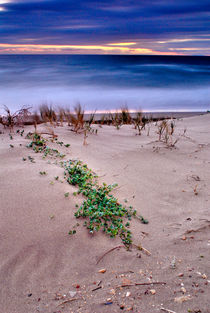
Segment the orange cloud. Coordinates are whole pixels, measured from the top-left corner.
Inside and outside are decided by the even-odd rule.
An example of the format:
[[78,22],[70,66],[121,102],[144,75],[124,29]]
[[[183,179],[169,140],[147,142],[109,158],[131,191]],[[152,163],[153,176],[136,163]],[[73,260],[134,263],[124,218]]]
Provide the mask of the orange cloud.
[[162,54],[167,55],[171,55],[178,54],[175,52],[164,52],[156,51],[151,49],[134,47],[128,47],[131,43],[127,43],[127,46],[124,46],[125,43],[118,43],[110,47],[110,44],[104,45],[52,45],[30,44],[0,44],[0,54],[9,53],[24,53],[28,54],[37,53],[71,53],[76,53],[80,54],[82,53],[105,54],[135,54],[142,55],[140,54],[160,55]]
[[125,42],[123,43],[112,43],[106,44],[109,46],[125,46],[136,45],[136,42]]
[[187,47],[185,48],[169,48],[169,50],[174,51],[175,50],[190,51],[210,51],[210,48],[202,48],[198,47],[194,48],[195,47],[188,47],[190,48]]

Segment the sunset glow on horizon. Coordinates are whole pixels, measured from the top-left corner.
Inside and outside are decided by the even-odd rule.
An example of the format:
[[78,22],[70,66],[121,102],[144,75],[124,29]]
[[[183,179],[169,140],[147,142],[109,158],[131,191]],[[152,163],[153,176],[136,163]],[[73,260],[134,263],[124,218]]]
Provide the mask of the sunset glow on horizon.
[[59,53],[70,54],[78,53],[79,54],[86,53],[103,54],[107,53],[120,54],[129,54],[146,55],[144,54],[153,55],[178,55],[178,53],[170,52],[165,52],[155,51],[150,49],[146,49],[135,47],[130,48],[125,46],[121,44],[114,44],[112,47],[111,44],[105,45],[46,45],[24,44],[0,44],[0,54],[11,53],[11,54],[15,53],[32,54],[40,53],[59,54]]
[[198,2],[194,0],[179,0],[175,1],[157,0],[152,2],[135,0],[122,2],[118,0],[109,1],[102,0],[96,3],[92,0],[80,0],[76,2],[72,0],[0,0],[0,28],[1,32],[0,41],[0,54],[30,54],[43,53],[56,54],[61,53],[68,54],[135,54],[140,55],[144,54],[153,55],[210,55],[209,43],[210,39],[210,8],[208,0],[202,0]]

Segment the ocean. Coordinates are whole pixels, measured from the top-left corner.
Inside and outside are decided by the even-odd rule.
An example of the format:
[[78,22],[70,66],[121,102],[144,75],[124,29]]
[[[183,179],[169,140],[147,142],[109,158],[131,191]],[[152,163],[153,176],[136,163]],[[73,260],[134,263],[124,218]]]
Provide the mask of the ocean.
[[43,102],[56,107],[62,106],[71,109],[79,101],[86,111],[96,110],[100,112],[118,109],[126,104],[132,110],[140,109],[151,112],[172,111],[205,111],[210,110],[210,57],[176,56],[130,56],[108,55],[0,55],[0,113],[3,109],[3,105],[7,105],[13,112],[24,105],[32,106],[35,111]]

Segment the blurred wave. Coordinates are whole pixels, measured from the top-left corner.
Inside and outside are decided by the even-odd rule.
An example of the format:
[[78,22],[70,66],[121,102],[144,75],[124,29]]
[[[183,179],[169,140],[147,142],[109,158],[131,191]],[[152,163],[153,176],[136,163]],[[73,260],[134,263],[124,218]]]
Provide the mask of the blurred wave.
[[132,109],[140,108],[155,111],[164,110],[207,110],[210,106],[210,57],[145,56],[75,55],[0,55],[0,105],[5,104],[15,109],[21,105],[26,104],[37,106],[44,102],[49,102],[55,105],[72,105],[79,101],[88,110],[96,109],[101,110],[114,109],[126,103]]

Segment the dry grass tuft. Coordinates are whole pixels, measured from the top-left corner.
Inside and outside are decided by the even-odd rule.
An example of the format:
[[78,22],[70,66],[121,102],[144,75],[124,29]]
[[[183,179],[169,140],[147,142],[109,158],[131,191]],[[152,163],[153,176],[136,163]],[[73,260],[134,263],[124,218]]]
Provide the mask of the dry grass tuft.
[[73,127],[73,131],[77,133],[79,131],[83,130],[84,128],[84,122],[85,124],[84,115],[84,111],[80,103],[78,103],[74,108],[74,112],[72,115],[70,112],[70,115],[71,123]]
[[58,119],[57,123],[59,121],[61,127],[63,127],[63,125],[65,118],[65,110],[61,107],[59,107],[58,110]]
[[125,106],[121,107],[120,117],[122,125],[123,124],[130,124],[132,123],[132,119],[128,108],[125,104]]
[[68,108],[64,110],[64,116],[68,126],[71,126],[71,115],[70,108]]
[[[145,129],[146,123],[149,121],[143,116],[142,111],[138,111],[140,112],[137,112],[135,118],[133,119],[134,127],[134,128],[138,130],[138,135],[141,135],[143,129],[144,131]],[[149,130],[147,134],[149,135]]]
[[40,115],[35,111],[33,115],[32,114],[33,124],[35,129],[35,133],[37,133],[37,124],[41,123],[40,122]]
[[157,132],[159,136],[159,139],[157,140],[164,142],[167,146],[168,147],[175,147],[175,145],[178,141],[179,140],[178,138],[174,140],[173,141],[173,136],[175,129],[175,124],[173,120],[167,121],[168,120],[164,120],[157,124],[158,130]]
[[56,126],[53,124],[56,123],[57,119],[56,113],[55,112],[52,106],[50,104],[50,106],[46,104],[42,104],[44,105],[41,105],[39,109],[40,111],[40,115],[42,119],[45,123],[49,122],[52,126]]
[[32,107],[23,106],[19,111],[18,109],[15,113],[11,113],[11,111],[5,104],[4,109],[6,115],[0,118],[0,123],[5,126],[3,127],[7,127],[10,129],[10,133],[12,132],[15,125],[24,127],[24,122],[25,122],[31,114],[30,110],[31,108]]

